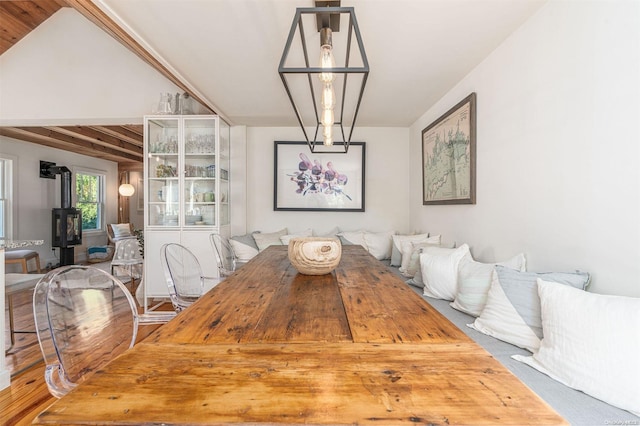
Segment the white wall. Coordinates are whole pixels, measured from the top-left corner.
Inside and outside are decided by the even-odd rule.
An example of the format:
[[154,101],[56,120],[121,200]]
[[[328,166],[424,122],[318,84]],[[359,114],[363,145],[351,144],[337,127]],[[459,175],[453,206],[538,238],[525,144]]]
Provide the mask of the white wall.
[[153,104],[157,104],[161,92],[177,93],[182,91],[106,33],[71,8],[62,8],[0,57],[0,98],[0,125],[31,124],[77,124],[142,123],[143,115],[152,113]]
[[[132,53],[73,9],[62,8],[0,57],[0,125],[10,126],[21,125],[95,124],[142,123],[144,114],[151,114],[153,105],[158,101],[160,92],[177,93],[179,89]],[[18,173],[20,177],[19,227],[16,239],[45,239],[45,245],[38,248],[43,266],[49,261],[57,263],[51,250],[50,209],[59,205],[53,203],[53,195],[59,197],[59,189],[52,190],[53,181],[37,178],[38,160],[46,160],[69,166],[82,165],[107,172],[107,223],[117,222],[117,166],[115,162],[106,161],[6,138],[1,138],[0,152],[19,156]],[[106,243],[106,234],[96,235],[83,234],[83,245],[75,248],[76,259],[83,260],[86,246]],[[132,219],[138,227],[142,227],[142,215],[138,215],[133,197]],[[134,175],[131,180],[138,183]]]
[[[62,8],[0,57],[0,125],[8,126],[27,125],[119,124],[142,123],[144,114],[150,114],[154,105],[158,102],[160,92],[176,93],[181,90],[99,28],[71,8]],[[115,163],[55,150],[33,144],[1,138],[0,153],[15,153],[20,159],[18,171],[21,181],[27,181],[26,191],[20,183],[20,193],[25,197],[20,202],[18,217],[21,224],[16,238],[22,239],[33,238],[46,239],[45,246],[38,248],[44,266],[48,260],[57,263],[50,248],[51,239],[49,225],[50,209],[57,206],[51,202],[49,193],[59,196],[59,189],[54,191],[33,175],[37,170],[38,161],[42,159],[70,166],[74,164],[107,171],[107,223],[117,223],[117,167]],[[75,249],[77,260],[83,260],[85,246],[106,243],[106,234],[101,234],[97,240],[85,234],[83,240],[84,245]],[[130,200],[130,218],[137,228],[143,228],[143,217],[136,207],[137,196]],[[46,211],[46,225],[31,227],[33,221],[39,221]],[[132,172],[130,179],[137,186],[137,176]]]
[[[411,193],[410,200],[411,226],[443,234],[445,239],[470,243],[474,257],[482,261],[502,260],[522,250],[527,256],[529,270],[536,271],[579,269],[593,273],[591,291],[599,293],[640,296],[640,150],[638,124],[640,116],[640,3],[629,1],[550,1],[411,127]],[[422,206],[421,130],[474,90],[477,94],[477,204],[460,206]]]
[[[16,166],[18,179],[13,201],[17,204],[18,215],[14,219],[14,240],[45,240],[44,245],[29,248],[39,252],[42,268],[50,261],[55,266],[59,261],[59,249],[53,252],[51,245],[52,240],[51,219],[52,209],[61,207],[60,200],[60,175],[55,180],[39,178],[39,160],[54,162],[61,166],[66,166],[73,171],[75,166],[106,173],[106,200],[117,200],[117,164],[113,162],[81,155],[0,136],[0,154],[7,154],[17,158]],[[74,247],[74,253],[78,261],[83,260],[86,255],[86,248],[95,245],[103,245],[107,243],[106,232],[84,232],[83,233],[83,245]],[[117,221],[117,203],[108,203],[105,207],[105,219],[109,224]],[[7,272],[22,272],[18,265],[7,265]],[[33,269],[33,261],[28,264]]]
[[303,141],[302,132],[299,128],[251,127],[247,129],[247,231],[273,232],[287,226],[290,232],[300,231],[310,228],[319,233],[326,232],[338,225],[341,230],[366,229],[372,231],[391,231],[408,232],[409,214],[407,208],[409,201],[407,188],[409,187],[408,172],[409,163],[408,156],[409,137],[407,128],[356,128],[352,141],[366,141],[365,212],[303,212],[273,211],[274,141]]

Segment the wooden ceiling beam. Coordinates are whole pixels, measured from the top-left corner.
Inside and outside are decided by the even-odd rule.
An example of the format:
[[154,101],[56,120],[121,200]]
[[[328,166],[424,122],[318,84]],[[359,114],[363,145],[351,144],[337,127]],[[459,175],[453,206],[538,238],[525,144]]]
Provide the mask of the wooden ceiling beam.
[[89,128],[94,130],[127,142],[133,145],[141,147],[143,146],[143,137],[140,135],[131,131],[123,126],[89,126]]
[[81,126],[66,126],[64,127],[43,127],[46,129],[57,133],[57,134],[84,141],[111,149],[139,156],[141,160],[143,156],[143,150],[141,145],[135,145],[112,136],[93,129],[93,128]]
[[133,133],[139,136],[141,141],[142,139],[143,141],[144,130],[142,125],[123,125],[119,127],[121,127],[128,130]]
[[100,144],[89,142],[85,140],[66,135],[41,127],[0,127],[0,135],[6,136],[12,138],[55,148],[69,151],[84,155],[116,162],[141,162],[142,158],[142,154],[132,154],[104,146]]

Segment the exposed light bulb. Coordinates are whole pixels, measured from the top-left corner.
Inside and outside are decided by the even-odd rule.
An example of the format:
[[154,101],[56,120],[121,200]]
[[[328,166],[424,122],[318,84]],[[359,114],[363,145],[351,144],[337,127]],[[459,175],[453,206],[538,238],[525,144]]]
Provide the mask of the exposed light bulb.
[[[329,45],[324,45],[321,47],[320,68],[335,68],[335,60],[332,51],[332,47]],[[323,83],[331,83],[334,81],[335,77],[334,73],[328,72],[324,72],[319,74],[319,80]]]
[[[324,69],[329,68],[335,68],[335,58],[332,50],[332,32],[330,28],[322,28],[320,32],[321,42],[320,67]],[[325,84],[334,82],[335,77],[334,73],[329,72],[323,72],[318,75],[320,81]]]
[[323,109],[333,109],[335,105],[335,93],[332,84],[324,84],[321,97],[321,104]]
[[326,124],[323,128],[324,145],[327,146],[332,146],[333,144],[333,130],[332,126],[326,126]]
[[324,136],[324,145],[329,146],[333,145],[332,129],[334,124],[334,116],[335,96],[333,85],[330,83],[324,85],[321,98],[322,111],[321,114],[321,122],[324,128],[323,132]]
[[[322,89],[321,102],[322,109],[320,121],[323,127],[324,146],[333,146],[333,130],[334,120],[335,94],[333,84],[335,77],[334,73],[328,72],[322,72],[318,76],[323,85]],[[322,28],[320,32],[321,42],[320,68],[326,69],[335,67],[335,59],[332,50],[332,30],[329,28]]]
[[334,122],[334,113],[333,109],[325,108],[323,108],[321,116],[321,124],[326,127],[330,127],[333,126]]

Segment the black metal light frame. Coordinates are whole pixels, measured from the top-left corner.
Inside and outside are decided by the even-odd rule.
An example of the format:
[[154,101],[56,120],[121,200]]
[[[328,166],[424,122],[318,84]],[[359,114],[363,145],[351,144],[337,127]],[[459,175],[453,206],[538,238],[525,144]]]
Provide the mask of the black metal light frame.
[[[312,153],[316,153],[316,145],[323,145],[322,141],[317,141],[318,131],[321,125],[318,113],[318,108],[312,82],[312,75],[329,72],[344,75],[341,100],[340,119],[333,124],[340,127],[343,141],[335,141],[345,148],[340,151],[332,151],[326,148],[322,148],[321,152],[338,153],[347,153],[357,118],[369,72],[369,66],[362,39],[353,7],[314,7],[312,8],[297,8],[294,18],[279,66],[278,71],[308,145]],[[318,30],[330,20],[332,29],[336,23],[336,14],[338,19],[337,24],[339,28],[339,15],[348,14],[349,18],[345,64],[345,67],[324,68],[310,67],[302,18],[303,14],[313,14],[317,15]],[[316,119],[316,127],[313,142],[309,138],[299,109],[294,100],[286,78],[287,74],[306,74]],[[346,139],[343,125],[346,88],[349,74],[362,74],[362,81],[348,137]],[[297,29],[299,29],[304,57],[306,67],[284,67]],[[356,42],[359,50],[363,65],[362,67],[349,67],[352,35],[355,35]]]

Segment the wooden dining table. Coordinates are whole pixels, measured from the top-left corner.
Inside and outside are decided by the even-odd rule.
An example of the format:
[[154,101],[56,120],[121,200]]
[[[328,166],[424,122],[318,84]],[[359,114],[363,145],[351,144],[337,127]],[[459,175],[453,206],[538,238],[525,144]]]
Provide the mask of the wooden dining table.
[[33,422],[42,424],[379,424],[559,425],[568,423],[523,383],[404,283],[399,277],[360,246],[344,246],[340,264],[331,274],[312,276],[299,274],[288,261],[287,247],[271,246],[149,337],[102,368],[81,385],[43,411]]

